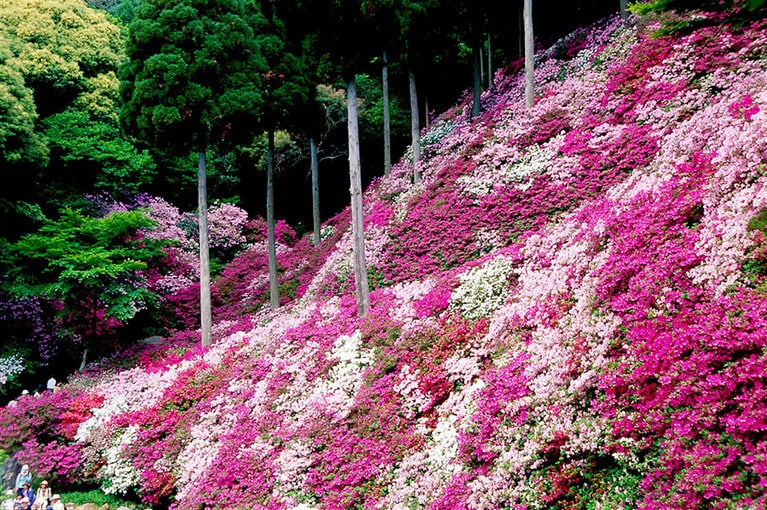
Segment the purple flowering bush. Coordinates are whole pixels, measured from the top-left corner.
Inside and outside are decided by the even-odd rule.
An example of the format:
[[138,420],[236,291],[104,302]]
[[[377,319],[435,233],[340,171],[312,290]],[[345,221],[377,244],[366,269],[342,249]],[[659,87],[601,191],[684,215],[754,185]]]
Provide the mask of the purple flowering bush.
[[[725,14],[698,12],[701,21],[681,34],[657,35],[655,17],[624,24],[616,17],[576,32],[538,57],[535,106],[525,110],[519,66],[497,72],[494,86],[483,94],[481,117],[470,119],[468,100],[442,116],[425,135],[420,184],[411,184],[412,162],[402,161],[364,193],[366,255],[372,284],[370,313],[361,319],[356,316],[348,209],[324,226],[329,235],[316,247],[280,225],[277,250],[283,306],[274,312],[265,306],[268,284],[263,224],[242,235],[250,245],[216,279],[217,306],[213,346],[200,349],[193,328],[180,332],[168,344],[136,354],[130,367],[94,369],[54,397],[26,397],[14,408],[0,409],[0,444],[41,475],[78,476],[106,491],[181,510],[202,508],[325,509],[366,508],[655,509],[762,508],[767,506],[767,25],[764,20],[730,23]],[[41,444],[69,462],[56,469],[38,454]]]

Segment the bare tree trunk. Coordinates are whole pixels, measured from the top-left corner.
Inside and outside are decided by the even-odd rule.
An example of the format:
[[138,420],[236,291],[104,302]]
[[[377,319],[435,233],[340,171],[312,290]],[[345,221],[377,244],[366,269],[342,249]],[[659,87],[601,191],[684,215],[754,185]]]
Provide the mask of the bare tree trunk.
[[528,108],[532,107],[534,103],[534,42],[533,29],[532,6],[532,0],[524,0],[523,8],[525,47],[525,103]]
[[620,13],[621,17],[625,22],[628,18],[627,5],[627,0],[620,0],[619,5],[620,3]]
[[318,159],[318,149],[314,137],[310,137],[310,149],[312,192],[312,202],[313,224],[314,242],[315,246],[319,244],[321,240],[321,225],[319,197]]
[[428,102],[428,97],[425,96],[424,99],[425,121],[425,129],[428,131],[430,128],[430,114]]
[[[91,333],[95,338],[99,319],[97,311],[98,301],[94,293],[93,295],[92,293],[90,301],[90,311],[92,311],[90,319],[91,323],[90,328]],[[81,359],[81,363],[78,370],[81,372],[85,370],[88,358],[88,341],[86,337],[83,341],[83,353]]]
[[206,168],[206,157],[205,150],[200,150],[198,156],[198,207],[200,266],[200,299],[201,321],[201,343],[203,347],[212,345],[212,323],[209,252],[208,221]]
[[480,112],[481,79],[481,64],[480,45],[476,41],[472,43],[473,71],[473,103],[471,116],[473,118],[478,116]]
[[479,63],[479,67],[480,85],[484,82],[485,77],[484,48],[481,44],[478,44]]
[[266,201],[268,232],[268,256],[270,291],[270,302],[272,311],[279,308],[280,302],[277,272],[275,230],[274,203],[273,178],[274,168],[274,131],[269,128],[268,133],[267,166],[267,194]]
[[518,17],[518,31],[517,50],[517,54],[521,56],[524,55],[524,16],[523,14],[524,10],[524,6],[520,5],[521,10]]
[[352,223],[353,247],[353,266],[355,281],[355,292],[358,316],[363,317],[367,314],[370,304],[364,241],[364,223],[362,201],[361,168],[356,84],[353,77],[348,81],[347,92],[348,132],[348,143]]
[[79,367],[79,371],[81,372],[85,370],[87,363],[88,355],[87,357],[88,352],[88,348],[84,348],[81,360],[81,363]]
[[390,120],[389,97],[389,88],[388,65],[387,54],[384,50],[383,55],[382,84],[383,112],[383,126],[384,148],[384,175],[389,175],[391,168],[391,135]]
[[420,158],[420,133],[419,110],[415,76],[411,68],[409,72],[409,87],[411,118],[411,144],[413,159],[414,172],[413,174],[415,183],[420,182],[420,172],[418,165]]
[[491,35],[488,33],[487,42],[488,47],[487,52],[487,58],[488,78],[487,82],[488,88],[492,87],[493,83],[492,55]]

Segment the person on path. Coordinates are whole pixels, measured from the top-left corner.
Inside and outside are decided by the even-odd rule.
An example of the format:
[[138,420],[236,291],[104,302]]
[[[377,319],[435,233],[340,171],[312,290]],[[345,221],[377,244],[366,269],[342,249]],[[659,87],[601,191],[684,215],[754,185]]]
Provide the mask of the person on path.
[[24,484],[27,483],[31,486],[32,480],[32,475],[29,470],[29,466],[25,464],[22,467],[16,478],[15,489],[18,492],[24,488]]

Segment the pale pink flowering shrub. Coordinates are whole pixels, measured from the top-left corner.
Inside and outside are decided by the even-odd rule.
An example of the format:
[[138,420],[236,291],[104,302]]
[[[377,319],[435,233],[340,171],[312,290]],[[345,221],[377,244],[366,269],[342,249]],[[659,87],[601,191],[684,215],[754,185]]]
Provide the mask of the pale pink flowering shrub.
[[245,234],[245,228],[248,223],[248,219],[246,211],[232,204],[224,202],[225,203],[216,203],[211,206],[208,211],[209,233],[210,245],[212,249],[225,251],[242,247],[246,241]]

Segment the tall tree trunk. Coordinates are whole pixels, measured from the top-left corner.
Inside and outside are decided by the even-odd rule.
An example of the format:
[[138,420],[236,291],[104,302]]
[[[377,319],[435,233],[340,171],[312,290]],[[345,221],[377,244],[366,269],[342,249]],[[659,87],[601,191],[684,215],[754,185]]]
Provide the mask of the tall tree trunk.
[[532,0],[524,0],[523,8],[525,47],[525,103],[528,108],[532,107],[534,103],[534,42],[533,29],[532,6]]
[[478,116],[480,112],[481,79],[481,64],[480,45],[477,37],[472,44],[473,76],[473,103],[471,116],[473,118]]
[[318,149],[314,137],[310,137],[310,158],[312,190],[312,203],[313,223],[314,245],[318,246],[321,240],[321,229],[319,185],[318,170]]
[[268,258],[270,290],[270,302],[272,310],[276,310],[279,306],[280,302],[277,272],[275,230],[274,201],[273,179],[274,167],[274,131],[270,128],[268,132],[267,167],[267,194],[266,201],[268,232]]
[[415,183],[420,182],[420,171],[418,166],[420,159],[420,133],[419,110],[418,100],[415,75],[411,67],[409,71],[409,89],[411,116],[411,144],[413,159],[413,174]]
[[523,56],[524,54],[524,5],[520,3],[520,9],[518,19],[518,29],[517,52],[518,55]]
[[488,77],[487,84],[488,88],[492,87],[493,83],[492,55],[491,35],[488,33],[487,42],[488,47],[487,52],[487,61]]
[[620,13],[621,17],[625,22],[628,18],[627,5],[627,0],[620,0],[619,5],[620,3]]
[[208,220],[206,166],[206,153],[202,149],[198,154],[198,209],[200,264],[200,300],[201,322],[201,343],[204,347],[212,345],[212,323],[209,252]]
[[355,281],[355,292],[358,316],[363,317],[367,314],[370,304],[364,241],[364,223],[362,201],[361,168],[356,84],[353,76],[348,82],[347,91],[348,133],[348,149],[350,181],[353,246],[353,266]]
[[81,372],[85,370],[88,358],[88,348],[89,342],[87,339],[91,336],[95,338],[97,337],[98,317],[97,309],[98,305],[98,300],[93,293],[90,300],[90,310],[92,311],[90,319],[91,323],[90,328],[90,335],[85,336],[84,340],[83,353],[81,359],[81,363],[78,370]]
[[479,58],[479,67],[480,85],[484,83],[485,77],[485,66],[484,57],[485,53],[484,48],[482,44],[478,44]]
[[430,128],[430,114],[428,102],[428,97],[424,96],[424,106],[425,116],[424,114],[425,122],[425,129],[428,131]]
[[383,116],[384,157],[384,175],[389,175],[391,168],[391,135],[390,120],[389,97],[389,88],[388,65],[387,54],[384,50],[383,55],[382,82]]
[[88,351],[87,347],[83,349],[83,355],[82,353],[81,363],[79,367],[79,371],[81,372],[85,370],[87,363],[88,355]]

